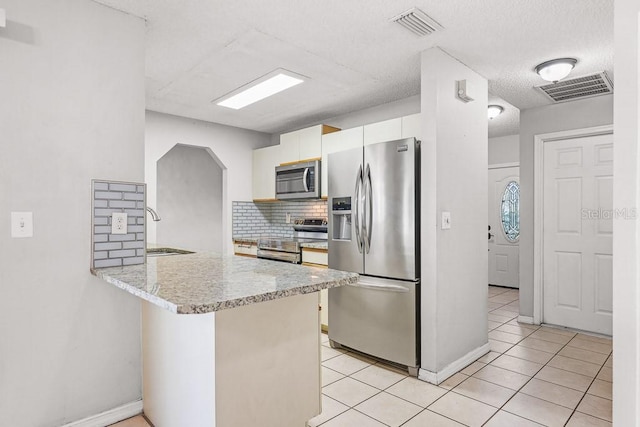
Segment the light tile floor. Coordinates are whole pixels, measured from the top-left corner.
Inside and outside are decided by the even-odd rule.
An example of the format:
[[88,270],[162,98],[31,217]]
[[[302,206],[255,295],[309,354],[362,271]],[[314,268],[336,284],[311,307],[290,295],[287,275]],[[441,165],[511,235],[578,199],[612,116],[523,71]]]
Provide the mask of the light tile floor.
[[397,426],[413,427],[430,426],[486,426],[490,427],[539,426],[611,426],[612,390],[612,344],[611,339],[588,335],[568,330],[517,323],[519,307],[518,290],[489,286],[488,317],[489,340],[491,351],[438,386],[409,377],[403,372],[375,361],[350,352],[330,348],[327,335],[322,336],[323,413],[309,422],[310,427]]
[[[489,340],[491,351],[438,386],[415,379],[396,369],[354,353],[330,348],[327,335],[322,335],[322,414],[309,421],[309,427],[362,427],[375,426],[434,427],[467,426],[508,427],[546,426],[555,427],[611,426],[612,412],[612,340],[567,330],[517,323],[519,305],[517,290],[489,286],[488,296]],[[148,427],[143,417],[139,416],[113,425],[113,427]]]

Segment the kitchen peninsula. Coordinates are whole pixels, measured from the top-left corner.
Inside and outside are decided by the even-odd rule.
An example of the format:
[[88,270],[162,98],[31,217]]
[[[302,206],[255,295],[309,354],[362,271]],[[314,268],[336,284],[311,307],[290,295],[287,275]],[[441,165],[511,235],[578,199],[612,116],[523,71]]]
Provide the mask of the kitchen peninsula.
[[357,274],[250,258],[202,253],[147,258],[147,263],[133,266],[92,269],[93,275],[143,299],[143,402],[145,415],[158,427],[185,426],[230,427],[247,425],[303,427],[307,420],[320,413],[320,332],[318,306],[320,290],[357,282]]

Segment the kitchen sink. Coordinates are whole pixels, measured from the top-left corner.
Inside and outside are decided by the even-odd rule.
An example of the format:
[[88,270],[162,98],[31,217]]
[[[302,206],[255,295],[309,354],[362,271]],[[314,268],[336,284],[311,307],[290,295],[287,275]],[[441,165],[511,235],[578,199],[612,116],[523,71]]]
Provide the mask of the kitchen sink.
[[152,257],[167,256],[176,255],[191,254],[195,252],[189,251],[180,249],[172,248],[166,248],[148,248],[146,251],[147,257]]

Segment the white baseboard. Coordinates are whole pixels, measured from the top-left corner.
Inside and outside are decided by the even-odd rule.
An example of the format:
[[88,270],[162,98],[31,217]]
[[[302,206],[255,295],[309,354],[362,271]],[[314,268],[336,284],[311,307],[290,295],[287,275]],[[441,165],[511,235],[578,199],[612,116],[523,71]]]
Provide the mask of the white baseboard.
[[142,399],[137,401],[131,402],[96,415],[93,415],[83,419],[66,424],[61,427],[104,427],[134,416],[141,414],[143,411],[143,403]]
[[482,346],[475,349],[455,361],[447,366],[439,372],[432,372],[421,368],[419,371],[418,379],[435,384],[440,384],[450,377],[490,351],[490,346],[488,342]]
[[534,324],[534,320],[533,317],[529,316],[525,316],[519,315],[517,321],[521,323],[530,324]]

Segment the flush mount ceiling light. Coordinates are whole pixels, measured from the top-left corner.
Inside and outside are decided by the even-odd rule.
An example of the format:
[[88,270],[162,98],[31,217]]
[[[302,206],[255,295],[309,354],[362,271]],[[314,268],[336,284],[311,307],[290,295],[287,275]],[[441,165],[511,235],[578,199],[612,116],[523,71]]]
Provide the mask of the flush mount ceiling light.
[[566,77],[574,67],[577,62],[577,60],[573,58],[561,58],[544,62],[536,66],[535,69],[536,73],[540,75],[540,77],[547,81],[556,82]]
[[290,71],[281,69],[277,69],[253,81],[214,101],[217,105],[237,110],[304,82],[306,78]]
[[496,117],[501,114],[504,110],[505,109],[501,106],[497,105],[489,105],[488,108],[488,119],[492,119]]

